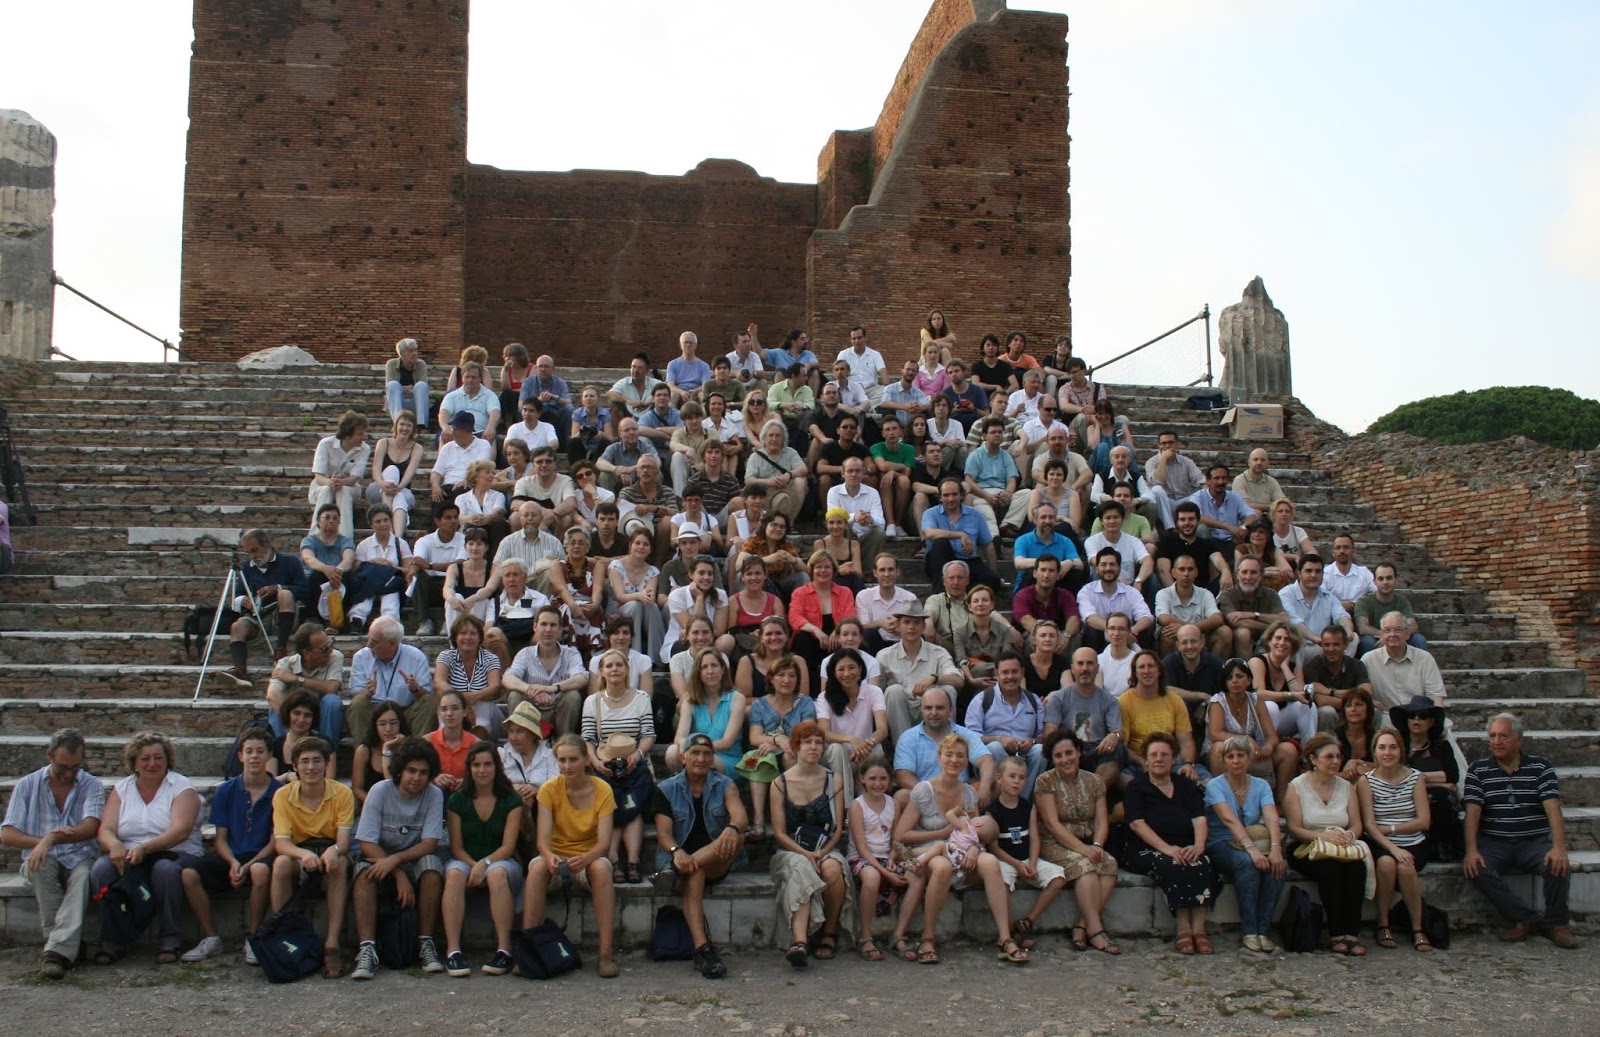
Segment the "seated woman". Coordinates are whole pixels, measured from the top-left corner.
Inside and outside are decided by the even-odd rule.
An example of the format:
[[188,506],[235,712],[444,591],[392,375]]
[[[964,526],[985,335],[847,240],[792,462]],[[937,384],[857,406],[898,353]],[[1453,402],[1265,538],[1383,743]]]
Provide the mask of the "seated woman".
[[783,820],[774,827],[775,848],[770,865],[779,912],[789,921],[791,940],[785,958],[794,969],[808,966],[808,954],[824,961],[836,956],[842,922],[852,891],[846,860],[839,849],[845,830],[844,794],[822,763],[826,739],[820,727],[812,720],[799,725],[792,734],[796,763],[771,784],[769,802],[771,817]]
[[459,691],[447,688],[438,694],[436,705],[439,726],[425,737],[435,750],[440,759],[440,769],[434,780],[446,797],[461,787],[467,777],[466,759],[470,750],[480,739],[465,727],[467,712],[464,695]]
[[[606,853],[612,842],[616,803],[609,783],[588,773],[589,756],[583,739],[567,733],[556,739],[554,749],[560,774],[540,787],[538,794],[537,855],[530,860],[521,924],[526,929],[545,919],[547,894],[568,881],[590,894],[598,935],[598,976],[613,979],[621,973],[613,957],[614,924],[616,905],[612,865]],[[624,663],[613,653],[607,653],[619,668]]]
[[502,451],[507,462],[507,466],[496,474],[493,487],[511,502],[517,481],[534,474],[528,444],[521,439],[507,438],[502,445]]
[[1334,732],[1344,761],[1341,777],[1352,783],[1373,768],[1375,758],[1373,740],[1379,725],[1373,698],[1365,688],[1355,688],[1344,694],[1340,700],[1338,708],[1339,719]]
[[1053,620],[1043,619],[1035,622],[1030,639],[1033,651],[1024,658],[1024,679],[1027,690],[1042,700],[1063,687],[1070,673],[1070,662],[1067,656],[1057,652],[1060,641],[1060,629]]
[[409,516],[415,505],[415,496],[411,487],[423,459],[424,450],[416,440],[418,421],[410,412],[403,411],[394,417],[391,435],[378,441],[374,449],[372,463],[373,481],[368,485],[367,498],[369,504],[380,504],[392,509],[394,534],[404,539],[407,531]]
[[682,768],[682,752],[691,734],[702,733],[712,738],[715,755],[714,766],[723,773],[731,774],[743,755],[743,728],[746,711],[746,699],[734,688],[726,660],[713,646],[697,651],[686,694],[679,702],[675,739],[666,749],[665,763],[669,773],[675,773]]
[[942,392],[932,397],[927,427],[929,439],[941,443],[949,454],[953,455],[955,464],[964,469],[967,430],[953,415],[953,400]]
[[516,858],[523,816],[523,802],[511,783],[491,742],[476,742],[467,753],[468,782],[448,797],[445,806],[452,860],[447,861],[441,907],[447,945],[446,970],[451,977],[467,977],[472,971],[461,949],[461,934],[465,918],[467,893],[473,889],[486,889],[497,943],[496,951],[480,968],[485,975],[504,975],[511,969],[510,940],[515,901],[522,893],[524,873]]
[[[527,809],[531,810],[539,787],[559,773],[552,747],[542,737],[542,716],[537,706],[530,702],[521,702],[509,715],[505,724],[507,742],[498,748],[502,770]],[[532,832],[532,815],[524,818],[523,838],[527,838]]]
[[627,655],[613,647],[597,657],[601,687],[584,702],[581,723],[582,741],[588,745],[589,763],[611,788],[616,811],[607,848],[614,862],[625,868],[625,881],[631,884],[643,881],[639,863],[643,838],[643,813],[655,788],[648,758],[657,740],[650,697],[630,684]]
[[995,685],[995,666],[1002,654],[1019,651],[1022,647],[1022,636],[1004,619],[996,614],[996,597],[993,589],[985,584],[976,584],[967,591],[966,600],[969,622],[961,626],[950,650],[966,681],[966,691],[960,704],[963,708],[970,699]]
[[435,661],[433,683],[434,691],[454,690],[459,694],[461,703],[471,714],[473,727],[481,737],[491,737],[500,727],[500,702],[505,694],[501,681],[502,664],[499,657],[485,646],[485,623],[475,615],[466,613],[458,616],[450,627],[451,647],[442,651]]
[[1272,536],[1275,548],[1293,567],[1298,567],[1301,557],[1310,554],[1319,554],[1318,548],[1302,527],[1294,524],[1295,506],[1288,498],[1280,498],[1271,504],[1270,513],[1273,529]]
[[846,647],[831,655],[824,666],[823,694],[815,700],[816,718],[829,743],[825,757],[828,767],[849,797],[853,798],[855,770],[870,756],[881,751],[888,741],[886,705],[881,687],[866,682],[866,658],[857,649]]
[[730,631],[736,642],[735,654],[742,655],[755,649],[758,637],[758,629],[765,620],[772,617],[784,619],[787,611],[780,597],[766,588],[768,570],[763,557],[744,553],[730,571],[737,571],[741,589],[730,597]]
[[[791,520],[782,513],[770,512],[764,517],[761,535],[753,535],[742,542],[733,567],[743,575],[748,558],[758,558],[764,563],[768,589],[787,599],[794,590],[808,582],[809,578],[803,570],[798,546],[787,538]],[[739,624],[736,613],[735,625]]]
[[[772,664],[789,654],[789,628],[786,621],[777,617],[769,617],[760,623],[754,650],[739,659],[734,684],[750,702],[768,694],[768,675]],[[810,690],[803,670],[800,695],[809,696]]]
[[509,531],[507,499],[504,494],[494,488],[496,473],[493,461],[482,459],[470,462],[461,483],[468,488],[454,499],[460,511],[461,529],[482,528],[488,533],[490,550],[494,550]]
[[957,841],[958,827],[952,820],[964,814],[979,843],[993,839],[997,831],[993,819],[979,815],[977,791],[963,780],[971,756],[964,736],[952,732],[938,743],[939,774],[916,785],[910,792],[906,809],[896,817],[894,837],[914,854],[912,878],[894,933],[893,952],[909,961],[910,946],[905,934],[916,905],[917,893],[923,893],[923,931],[913,959],[922,965],[940,962],[936,941],[938,919],[951,892],[961,890],[974,881],[981,883],[999,935],[999,960],[1022,965],[1031,960],[1011,936],[1009,897],[997,860],[992,853],[962,851],[959,863],[947,852],[948,842]]
[[[631,620],[624,616],[618,616],[607,620],[604,630],[605,648],[620,651],[627,660],[629,685],[649,695],[652,689],[653,662],[650,657],[633,650],[634,630]],[[600,651],[592,655],[589,662],[590,679],[589,692],[591,696],[601,688],[600,660],[604,652]]]
[[1076,434],[1076,442],[1080,444],[1092,470],[1098,475],[1105,476],[1110,472],[1111,449],[1121,444],[1133,452],[1135,445],[1127,419],[1117,414],[1114,404],[1106,397],[1095,402],[1093,413],[1081,413],[1071,422],[1070,431]]
[[[1320,840],[1334,847],[1348,847],[1360,843],[1363,829],[1358,800],[1349,783],[1339,776],[1343,760],[1335,737],[1322,732],[1309,739],[1301,756],[1310,769],[1292,780],[1283,802],[1289,836],[1295,844],[1314,844]],[[1364,855],[1341,859],[1336,857],[1296,853],[1292,860],[1292,868],[1316,882],[1334,953],[1359,957],[1368,953],[1358,937],[1367,871]]]
[[1045,739],[1045,755],[1052,765],[1036,781],[1034,795],[1041,832],[1040,858],[1061,867],[1074,892],[1080,918],[1069,933],[1074,950],[1083,951],[1091,947],[1112,956],[1122,953],[1105,930],[1102,912],[1116,887],[1118,863],[1105,849],[1109,831],[1105,782],[1094,772],[1081,769],[1085,745],[1071,729],[1062,726]]
[[[91,888],[100,889],[115,883],[130,866],[144,867],[155,899],[159,964],[177,963],[182,936],[181,917],[184,900],[181,875],[184,863],[197,861],[202,851],[200,798],[188,778],[174,771],[175,749],[171,739],[160,733],[142,732],[131,737],[122,755],[130,776],[120,779],[106,796],[97,840],[104,855],[94,862],[90,878]],[[111,900],[102,900],[102,941],[92,960],[98,965],[114,964],[127,948],[112,941]]]
[[927,323],[918,332],[925,351],[929,345],[937,347],[937,359],[939,364],[948,364],[953,355],[956,339],[946,323],[943,313],[937,309],[929,312]]
[[[800,693],[803,666],[797,656],[789,655],[772,662],[767,675],[767,694],[751,703],[749,710],[748,740],[751,750],[776,757],[779,769],[789,769],[795,761],[792,733],[801,723],[817,720],[816,700]],[[767,796],[767,784],[752,777],[749,781],[756,820],[754,834],[765,834],[765,800]]]
[[850,590],[852,594],[859,593],[864,586],[863,577],[861,542],[850,533],[849,514],[843,507],[829,508],[824,517],[827,534],[815,542],[813,555],[825,553],[833,559],[835,565],[834,576],[836,582]]
[[551,600],[561,608],[566,632],[563,640],[575,647],[586,657],[600,647],[605,613],[603,602],[605,580],[600,574],[600,563],[589,555],[590,537],[582,528],[575,526],[568,529],[563,537],[566,555],[548,570]]
[[1261,584],[1277,592],[1295,581],[1295,572],[1287,555],[1278,551],[1274,543],[1271,523],[1264,519],[1256,519],[1247,525],[1248,539],[1235,545],[1234,566],[1243,558],[1254,558],[1261,562],[1263,575]]
[[486,624],[493,620],[494,599],[499,589],[499,580],[493,576],[488,554],[488,532],[481,528],[471,528],[462,533],[466,557],[449,564],[446,573],[443,593],[446,629],[452,629],[457,618],[466,614],[474,615]]
[[1278,813],[1271,788],[1265,780],[1251,773],[1259,758],[1257,743],[1246,735],[1234,734],[1221,741],[1217,775],[1205,787],[1205,801],[1210,812],[1206,849],[1219,868],[1231,874],[1240,913],[1240,926],[1245,950],[1271,954],[1277,949],[1268,934],[1285,881],[1286,871]]
[[1422,927],[1423,899],[1419,871],[1430,860],[1428,837],[1431,821],[1427,791],[1420,772],[1405,764],[1403,744],[1397,731],[1384,728],[1373,738],[1377,766],[1363,774],[1356,784],[1366,842],[1372,849],[1376,870],[1376,943],[1384,949],[1398,946],[1388,920],[1397,882],[1410,918],[1414,951],[1430,952],[1434,949]]
[[1121,862],[1128,870],[1151,876],[1162,890],[1178,925],[1174,948],[1185,955],[1214,953],[1214,948],[1205,931],[1206,914],[1219,889],[1215,868],[1207,852],[1207,826],[1204,794],[1195,782],[1172,770],[1179,750],[1176,738],[1162,731],[1146,736],[1143,752],[1147,770],[1131,781],[1125,791],[1124,814],[1127,825],[1136,839],[1129,842],[1130,854]]
[[804,460],[788,443],[787,427],[781,419],[771,417],[760,429],[760,442],[751,444],[745,475],[746,484],[765,485],[768,490],[768,508],[771,513],[784,516],[791,524],[805,500],[807,492],[807,470]]
[[[307,738],[320,735],[314,728],[318,707],[318,696],[304,689],[298,689],[285,697],[279,712],[287,730],[272,743],[272,757],[268,767],[273,775],[290,775],[294,773],[293,763],[299,743]],[[336,780],[336,764],[330,761],[328,779]]]
[[1316,732],[1318,723],[1317,708],[1308,695],[1301,667],[1297,661],[1301,638],[1287,622],[1277,621],[1267,627],[1260,640],[1262,654],[1253,656],[1248,662],[1257,696],[1267,703],[1274,728],[1281,737],[1294,738],[1302,748]]
[[601,406],[601,394],[596,386],[585,386],[580,393],[580,406],[573,411],[567,446],[570,460],[575,463],[585,460],[592,462],[614,439],[610,409]]
[[656,597],[660,570],[649,562],[655,540],[650,532],[638,529],[628,539],[628,552],[624,557],[611,559],[607,568],[608,588],[608,615],[615,618],[626,618],[634,627],[634,643],[644,655],[653,659],[660,650],[665,633],[665,623]]
[[922,361],[912,383],[931,398],[939,398],[950,384],[950,378],[945,369],[945,360],[942,356],[942,351],[948,348],[948,344],[931,340],[924,340],[922,347]]
[[856,614],[855,597],[848,587],[835,581],[836,565],[831,554],[819,550],[808,559],[807,567],[811,582],[794,590],[789,607],[789,621],[794,631],[793,651],[805,661],[807,672],[818,672],[823,658],[838,647],[834,632],[838,622]]
[[393,701],[383,700],[374,704],[370,728],[366,741],[355,747],[353,755],[351,785],[358,807],[365,804],[368,790],[378,782],[390,778],[389,765],[394,750],[407,735],[403,711]]
[[1045,462],[1043,470],[1043,483],[1037,483],[1029,493],[1027,515],[1030,524],[1036,524],[1039,507],[1045,502],[1055,507],[1058,516],[1065,516],[1073,530],[1082,529],[1085,513],[1085,495],[1068,483],[1068,467],[1066,462],[1052,458]]
[[1213,695],[1207,705],[1207,720],[1203,751],[1207,754],[1210,772],[1215,775],[1223,774],[1226,746],[1233,735],[1249,738],[1252,758],[1247,769],[1251,775],[1275,781],[1274,788],[1283,789],[1293,776],[1298,764],[1298,754],[1293,744],[1280,741],[1266,704],[1251,690],[1252,676],[1248,665],[1243,659],[1233,658],[1224,663],[1221,679],[1224,690]]
[[1462,828],[1458,791],[1461,774],[1458,759],[1444,732],[1445,711],[1426,696],[1414,696],[1409,703],[1391,707],[1389,715],[1406,749],[1406,763],[1421,773],[1427,791],[1431,818],[1429,849],[1434,860],[1458,860],[1464,852],[1464,834]]

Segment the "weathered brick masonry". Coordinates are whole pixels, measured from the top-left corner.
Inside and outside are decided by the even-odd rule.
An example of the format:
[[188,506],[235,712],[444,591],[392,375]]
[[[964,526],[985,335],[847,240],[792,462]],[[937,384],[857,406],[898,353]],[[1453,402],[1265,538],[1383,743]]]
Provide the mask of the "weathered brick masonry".
[[678,330],[692,328],[714,346],[753,319],[772,345],[791,326],[806,326],[822,343],[839,344],[849,324],[866,323],[876,346],[892,356],[911,355],[928,308],[941,307],[965,342],[1014,326],[1045,336],[1070,328],[1065,17],[1005,10],[1002,0],[934,0],[872,128],[832,133],[819,155],[817,184],[779,184],[732,160],[709,160],[679,178],[615,172],[528,173],[465,163],[467,0],[195,0],[182,299],[185,350],[200,359],[230,359],[264,346],[296,341],[325,361],[383,360],[400,334],[416,334],[434,359],[451,358],[464,341],[497,347],[516,338],[574,361],[611,365],[644,348],[665,359]]

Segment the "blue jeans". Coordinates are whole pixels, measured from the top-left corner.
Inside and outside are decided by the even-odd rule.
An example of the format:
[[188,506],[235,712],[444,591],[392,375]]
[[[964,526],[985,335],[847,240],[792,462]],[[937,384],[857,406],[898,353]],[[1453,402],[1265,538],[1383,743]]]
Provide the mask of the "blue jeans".
[[[1502,916],[1513,922],[1536,924],[1543,928],[1569,924],[1568,899],[1569,877],[1555,877],[1549,874],[1544,857],[1552,847],[1547,835],[1518,841],[1479,836],[1478,849],[1485,862],[1472,884],[1491,901]],[[1544,897],[1544,911],[1542,916],[1510,889],[1502,875],[1509,869],[1541,877]]]
[[[317,734],[337,747],[342,737],[344,724],[344,705],[339,695],[335,693],[321,695],[319,707],[320,716],[316,728]],[[276,710],[268,710],[267,719],[275,737],[283,737],[287,732],[286,726]]]
[[[1364,634],[1359,637],[1358,654],[1364,654],[1377,648],[1380,642],[1379,637]],[[1428,641],[1419,631],[1408,638],[1408,644],[1421,650],[1428,651]]]
[[[416,418],[419,430],[426,430],[431,423],[431,415],[429,411],[429,389],[426,383],[416,382],[411,386],[410,395],[411,411]],[[406,407],[407,401],[405,387],[398,381],[391,381],[386,384],[387,410],[392,422]]]
[[1248,852],[1234,848],[1226,841],[1209,843],[1207,852],[1220,871],[1228,873],[1234,885],[1239,909],[1241,930],[1244,934],[1266,935],[1272,923],[1278,901],[1288,877],[1274,878],[1270,872],[1257,870]]
[[[1025,789],[1032,790],[1039,776],[1045,768],[1042,742],[1036,742],[1024,757],[1028,767]],[[988,743],[985,747],[994,761],[997,775],[999,765],[1011,755],[1003,747],[1001,743]]]

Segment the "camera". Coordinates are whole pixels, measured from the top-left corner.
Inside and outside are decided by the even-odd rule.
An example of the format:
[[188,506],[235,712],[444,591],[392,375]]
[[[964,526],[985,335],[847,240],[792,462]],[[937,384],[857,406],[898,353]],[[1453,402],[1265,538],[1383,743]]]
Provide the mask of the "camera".
[[606,761],[605,766],[614,777],[620,778],[626,773],[627,767],[627,763],[626,759],[615,759]]

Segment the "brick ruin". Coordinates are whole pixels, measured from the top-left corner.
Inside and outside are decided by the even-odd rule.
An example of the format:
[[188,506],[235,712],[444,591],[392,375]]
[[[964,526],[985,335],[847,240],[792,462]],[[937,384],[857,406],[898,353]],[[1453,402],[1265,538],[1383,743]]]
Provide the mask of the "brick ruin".
[[929,308],[940,308],[963,340],[1016,327],[1042,337],[1070,330],[1066,17],[1005,9],[1004,0],[933,0],[872,128],[833,132],[819,154],[816,184],[779,183],[732,159],[709,159],[678,178],[620,171],[512,172],[466,162],[468,4],[466,0],[195,0],[184,218],[181,318],[185,353],[206,360],[231,359],[263,347],[296,342],[326,362],[382,361],[402,334],[416,335],[434,359],[452,358],[463,342],[497,348],[511,339],[587,364],[620,364],[642,348],[666,362],[678,332],[688,327],[713,346],[753,319],[771,346],[797,325],[828,346],[842,345],[846,327],[863,322],[887,356],[911,355]]

